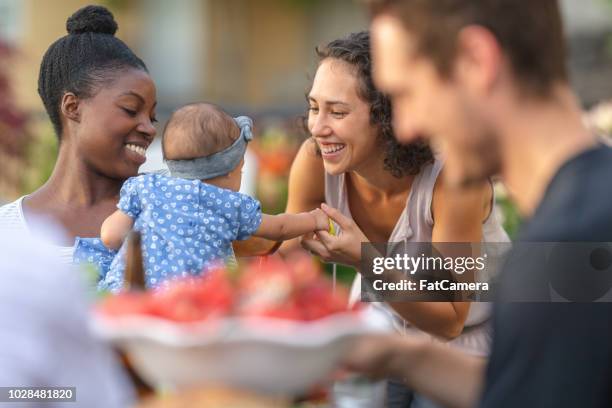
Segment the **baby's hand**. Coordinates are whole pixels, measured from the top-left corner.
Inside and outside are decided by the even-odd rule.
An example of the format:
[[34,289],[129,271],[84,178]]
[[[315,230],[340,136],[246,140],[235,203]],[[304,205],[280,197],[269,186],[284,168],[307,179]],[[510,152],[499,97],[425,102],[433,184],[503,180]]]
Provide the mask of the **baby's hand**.
[[328,216],[320,209],[318,208],[313,210],[309,213],[314,216],[315,222],[315,231],[322,230],[328,231],[330,225]]

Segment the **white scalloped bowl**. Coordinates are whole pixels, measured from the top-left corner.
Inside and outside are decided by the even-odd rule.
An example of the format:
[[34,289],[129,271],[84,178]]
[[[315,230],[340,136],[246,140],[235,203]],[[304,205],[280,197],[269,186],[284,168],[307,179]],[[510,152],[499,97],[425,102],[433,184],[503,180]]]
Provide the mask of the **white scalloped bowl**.
[[117,345],[127,352],[134,367],[145,380],[158,387],[184,388],[207,384],[221,384],[268,394],[295,395],[305,392],[328,378],[357,337],[387,330],[388,326],[370,315],[370,307],[359,311],[337,314],[311,322],[299,322],[269,318],[229,318],[192,324],[178,324],[152,317],[142,316],[109,317],[96,313],[91,327],[98,336]]

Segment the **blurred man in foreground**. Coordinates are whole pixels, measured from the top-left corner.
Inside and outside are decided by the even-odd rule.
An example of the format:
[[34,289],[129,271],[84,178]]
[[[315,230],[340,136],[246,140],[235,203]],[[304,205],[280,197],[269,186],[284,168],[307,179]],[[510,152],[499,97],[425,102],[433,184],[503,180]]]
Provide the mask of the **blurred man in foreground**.
[[[0,340],[0,387],[75,387],[75,402],[32,400],[28,402],[21,400],[8,400],[7,390],[0,391],[0,404],[19,401],[19,407],[50,407],[69,406],[93,408],[98,407],[125,407],[131,405],[134,395],[129,382],[110,349],[93,337],[88,328],[89,304],[80,270],[72,269],[60,260],[56,248],[51,246],[42,237],[0,229],[0,247],[2,251],[2,260],[0,264]],[[46,224],[29,220],[37,226],[36,231],[48,231],[47,238],[58,234]]]
[[[396,134],[405,143],[427,135],[439,146],[446,159],[447,183],[462,189],[498,173],[502,175],[526,221],[518,241],[612,241],[612,184],[612,151],[598,144],[582,123],[581,110],[567,79],[565,46],[559,8],[555,0],[520,2],[513,0],[371,0],[374,75],[377,85],[393,99]],[[539,303],[500,302],[495,305],[493,346],[489,366],[447,347],[410,338],[378,337],[362,342],[347,361],[347,366],[373,375],[402,377],[408,386],[447,406],[517,407],[612,406],[612,343],[612,303],[546,303],[543,298]],[[501,274],[500,299],[512,297],[533,274],[545,276],[552,271],[513,267],[513,253]],[[350,221],[332,210],[326,210],[343,228],[343,235],[336,238],[321,232],[320,238],[332,251],[357,251],[358,237],[351,237]]]

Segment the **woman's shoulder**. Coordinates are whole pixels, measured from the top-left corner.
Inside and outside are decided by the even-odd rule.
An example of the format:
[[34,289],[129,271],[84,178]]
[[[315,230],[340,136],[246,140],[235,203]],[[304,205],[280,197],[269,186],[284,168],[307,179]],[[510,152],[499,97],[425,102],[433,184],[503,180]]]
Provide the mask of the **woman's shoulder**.
[[22,207],[21,207],[24,196],[23,196],[12,202],[0,206],[0,229],[7,229],[5,228],[14,229],[25,229],[25,224],[24,219],[22,213]]
[[444,167],[444,163],[442,159],[438,157],[434,157],[433,161],[425,164],[421,167],[419,174],[424,183],[429,187],[427,188],[433,188]]
[[434,197],[439,186],[438,180],[443,168],[444,162],[435,156],[434,160],[423,165],[415,177],[413,181],[409,198],[412,202],[416,202],[420,203],[419,207],[425,210],[424,214],[426,221],[433,223],[431,215],[431,208]]
[[5,214],[3,213],[14,211],[14,209],[19,208],[23,199],[26,196],[23,196],[11,202],[0,202],[0,214]]
[[291,168],[290,177],[297,181],[307,181],[311,184],[316,183],[317,179],[322,185],[324,172],[325,172],[322,158],[318,152],[315,144],[312,139],[308,138],[303,142],[295,157]]

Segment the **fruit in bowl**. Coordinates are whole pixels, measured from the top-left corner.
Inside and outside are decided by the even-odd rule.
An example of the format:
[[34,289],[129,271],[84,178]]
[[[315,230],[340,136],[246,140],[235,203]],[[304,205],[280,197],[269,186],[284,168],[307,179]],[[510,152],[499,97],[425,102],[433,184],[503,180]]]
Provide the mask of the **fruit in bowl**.
[[333,288],[332,282],[322,275],[317,265],[309,256],[294,256],[288,263],[278,258],[267,258],[252,262],[245,269],[232,271],[221,267],[212,268],[198,277],[183,278],[168,282],[158,289],[146,292],[125,292],[105,298],[97,308],[98,313],[115,317],[140,315],[160,318],[175,322],[199,322],[221,317],[251,316],[270,317],[301,321],[309,321],[348,311],[348,294],[344,287]]
[[239,287],[239,314],[246,316],[261,316],[303,321],[311,321],[334,314],[348,311],[348,293],[345,288],[340,286],[334,289],[330,280],[322,276],[320,269],[309,256],[296,256],[286,263],[278,258],[270,258],[263,260],[260,265],[252,265],[244,271],[240,278]]
[[158,289],[146,292],[125,292],[105,297],[97,308],[97,313],[118,318],[129,316],[149,316],[176,322],[194,322],[226,316],[231,313],[235,300],[235,290],[224,269],[218,268],[209,271],[205,277],[186,278],[174,281]]
[[172,281],[156,290],[138,293],[127,292],[105,298],[94,313],[93,327],[100,336],[116,344],[127,352],[136,370],[149,382],[158,386],[180,388],[214,384],[219,384],[279,395],[297,395],[326,380],[355,338],[363,334],[380,331],[379,327],[370,326],[365,310],[359,307],[348,309],[348,292],[340,286],[335,288],[309,256],[293,258],[286,262],[274,257],[250,263],[238,271],[217,268],[208,271],[201,277]]

